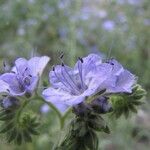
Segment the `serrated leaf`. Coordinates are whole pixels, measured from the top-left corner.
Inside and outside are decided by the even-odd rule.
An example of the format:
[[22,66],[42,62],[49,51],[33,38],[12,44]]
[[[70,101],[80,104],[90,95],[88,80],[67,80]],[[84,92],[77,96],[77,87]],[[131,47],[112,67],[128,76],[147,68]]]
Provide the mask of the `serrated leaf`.
[[22,134],[20,133],[18,133],[16,137],[16,143],[19,145],[21,145],[22,141]]
[[105,133],[110,134],[110,130],[108,126],[106,126],[103,130]]
[[145,104],[143,103],[145,102],[138,101],[134,101],[131,103],[138,106],[139,105]]
[[17,132],[15,128],[11,131],[10,130],[9,137],[8,136],[7,140],[9,143],[13,141],[16,137],[17,136]]
[[102,117],[98,115],[94,118],[92,119],[87,120],[89,121],[88,122],[89,127],[90,127],[95,130],[100,132],[101,131],[105,131],[103,130],[106,126],[106,123]]
[[134,105],[129,105],[129,108],[132,112],[137,113],[137,110]]

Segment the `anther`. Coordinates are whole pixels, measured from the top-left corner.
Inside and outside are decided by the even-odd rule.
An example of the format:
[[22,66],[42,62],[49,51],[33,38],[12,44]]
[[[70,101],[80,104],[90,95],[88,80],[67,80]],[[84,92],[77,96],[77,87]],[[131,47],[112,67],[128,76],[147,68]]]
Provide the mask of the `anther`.
[[6,66],[6,64],[4,60],[3,63],[4,69]]
[[60,54],[60,59],[63,59],[64,55],[63,51],[61,55]]
[[53,65],[52,70],[55,71],[55,67]]
[[26,71],[29,69],[26,67],[25,70]]
[[65,66],[63,62],[62,63],[61,65],[64,67]]
[[111,65],[114,65],[114,63],[110,62]]
[[77,58],[82,62],[80,63],[83,63],[83,59],[81,57]]
[[10,94],[10,90],[9,89],[5,89],[9,92]]
[[15,74],[15,72],[13,71],[10,72]]

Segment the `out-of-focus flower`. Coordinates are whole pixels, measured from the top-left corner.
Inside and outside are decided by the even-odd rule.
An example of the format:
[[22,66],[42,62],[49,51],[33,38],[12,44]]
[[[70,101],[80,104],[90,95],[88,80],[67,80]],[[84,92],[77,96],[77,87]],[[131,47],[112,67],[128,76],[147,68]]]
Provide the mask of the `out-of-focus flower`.
[[101,18],[106,18],[107,17],[107,13],[106,10],[97,10],[97,16]]
[[14,97],[8,97],[10,96],[6,97],[2,100],[1,101],[1,106],[5,109],[9,109],[10,108],[19,106],[19,100],[18,99]]
[[144,25],[149,26],[150,26],[150,19],[144,19]]
[[24,28],[22,27],[20,27],[19,29],[18,27],[17,34],[21,36],[25,35],[26,32]]
[[15,61],[15,65],[10,73],[5,73],[0,76],[0,81],[1,85],[0,89],[0,93],[4,93],[3,92],[7,93],[12,96],[21,96],[25,94],[31,94],[37,87],[38,82],[42,73],[48,62],[50,58],[46,56],[42,56],[44,57],[34,57],[29,60],[27,60],[24,58],[19,58]]
[[45,104],[41,106],[40,111],[43,113],[48,113],[50,111],[50,107],[46,104]]
[[106,97],[100,97],[96,99],[92,102],[91,106],[95,112],[96,111],[98,113],[106,113],[112,110],[112,108],[108,101],[108,98]]
[[[132,90],[132,87],[135,82],[135,77],[128,71],[123,68],[121,64],[120,64],[115,60],[113,59],[103,63],[101,57],[95,54],[90,54],[90,55],[82,59],[80,57],[76,64],[74,68],[71,68],[63,64],[62,65],[58,65],[52,69],[54,70],[52,71],[51,71],[49,76],[52,87],[49,88],[43,91],[43,97],[48,101],[52,102],[56,107],[62,111],[62,107],[64,110],[69,106],[73,106],[78,104],[82,102],[88,97],[90,97],[105,89],[106,94],[107,93],[129,92],[133,91]],[[61,105],[61,109],[60,109],[60,105]]]
[[139,0],[128,0],[128,3],[132,5],[137,5],[141,3],[143,1]]
[[113,31],[115,27],[115,22],[111,20],[107,20],[103,22],[102,25],[103,29],[105,29],[107,31]]
[[94,74],[94,71],[93,74],[99,79],[97,80],[98,82],[100,77],[101,78],[101,76],[99,76],[100,72],[102,71],[101,66],[106,72],[105,77],[106,75],[106,78],[102,83],[99,88],[99,90],[101,90],[106,89],[106,93],[131,93],[132,91],[133,86],[136,82],[136,77],[131,73],[127,70],[123,68],[123,66],[114,59],[112,59],[108,61],[104,63],[103,63],[100,65],[101,67],[97,67],[97,69]]
[[67,38],[68,30],[67,28],[63,27],[62,27],[58,29],[58,33],[61,39],[66,39]]
[[30,4],[34,4],[35,2],[35,0],[28,0],[29,5]]

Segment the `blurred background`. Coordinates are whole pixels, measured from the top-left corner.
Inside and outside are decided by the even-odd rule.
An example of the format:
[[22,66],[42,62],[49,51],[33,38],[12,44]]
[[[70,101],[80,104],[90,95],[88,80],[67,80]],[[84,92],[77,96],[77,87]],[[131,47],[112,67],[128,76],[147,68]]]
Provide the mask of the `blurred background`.
[[[139,83],[147,90],[147,96],[144,105],[140,107],[137,114],[132,114],[128,120],[122,117],[116,121],[112,119],[108,121],[108,123],[112,131],[110,135],[100,134],[100,150],[148,150],[150,146],[150,94],[150,40],[150,0],[0,0],[0,69],[3,70],[3,62],[7,63],[8,67],[12,65],[15,59],[19,57],[24,57],[29,58],[38,55],[47,55],[51,57],[51,61],[47,69],[47,73],[50,70],[51,66],[60,62],[59,59],[61,52],[65,52],[65,62],[69,65],[73,65],[78,57],[82,57],[90,53],[97,53],[106,59],[112,57],[116,58],[120,62],[133,73],[137,75],[139,79]],[[49,110],[46,105],[41,106],[38,102],[32,105],[33,110],[38,113],[42,120],[43,124],[41,128],[39,129],[41,134],[33,139],[33,143],[23,145],[19,147],[12,144],[7,144],[3,136],[0,134],[0,150],[42,150],[40,149],[50,150],[53,142],[58,140],[59,133],[54,132],[54,131],[58,124],[55,113]],[[47,76],[43,79],[47,80]]]

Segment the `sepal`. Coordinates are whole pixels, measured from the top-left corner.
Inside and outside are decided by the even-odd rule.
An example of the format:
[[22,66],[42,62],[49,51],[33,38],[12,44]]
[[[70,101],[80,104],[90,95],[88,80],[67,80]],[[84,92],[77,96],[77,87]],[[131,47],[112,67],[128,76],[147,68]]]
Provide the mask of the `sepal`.
[[102,117],[101,118],[100,114],[94,112],[89,106],[89,105],[83,103],[75,107],[73,112],[76,114],[76,117],[74,118],[70,124],[70,127],[68,133],[65,138],[60,145],[60,146],[57,147],[56,150],[92,150],[98,150],[98,141],[97,132],[101,132],[110,133],[110,131],[106,123]]
[[111,102],[113,110],[112,115],[113,115],[117,118],[118,118],[122,115],[123,115],[127,118],[129,116],[130,112],[138,113],[137,112],[137,106],[141,105],[144,102],[140,101],[146,94],[145,90],[143,89],[142,88],[140,85],[137,85],[133,88],[132,93],[129,94],[129,93],[116,94],[111,96],[110,97]]

